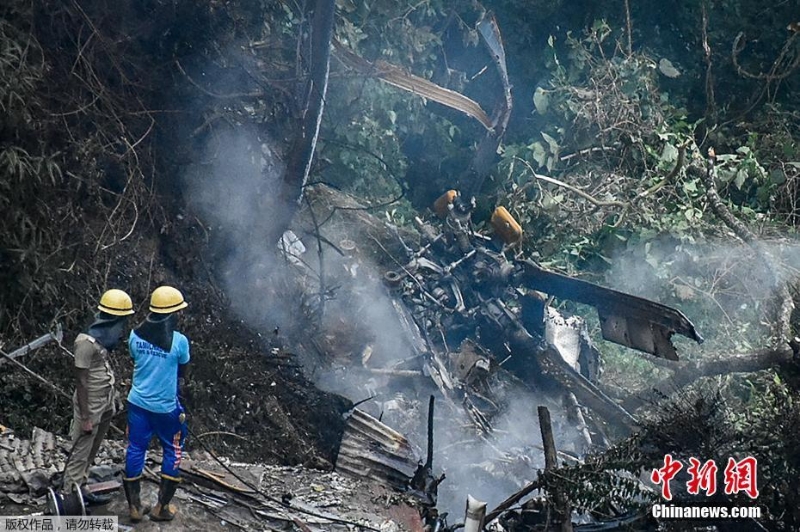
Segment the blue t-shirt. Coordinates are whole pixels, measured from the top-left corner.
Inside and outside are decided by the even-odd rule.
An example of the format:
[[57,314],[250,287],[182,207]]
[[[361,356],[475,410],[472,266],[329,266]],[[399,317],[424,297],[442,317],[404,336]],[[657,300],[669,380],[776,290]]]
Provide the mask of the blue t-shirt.
[[128,397],[128,401],[146,410],[157,413],[170,413],[177,407],[177,391],[178,365],[188,363],[190,359],[188,338],[180,333],[174,330],[171,350],[168,352],[140,338],[135,332],[131,331],[129,339],[129,350],[134,362],[134,367],[132,387]]

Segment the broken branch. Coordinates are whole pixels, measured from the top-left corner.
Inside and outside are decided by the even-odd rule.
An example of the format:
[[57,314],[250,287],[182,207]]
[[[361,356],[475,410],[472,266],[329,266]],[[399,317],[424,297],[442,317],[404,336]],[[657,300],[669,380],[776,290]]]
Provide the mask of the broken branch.
[[514,157],[514,159],[524,164],[536,179],[547,182],[566,189],[577,194],[583,198],[596,206],[607,206],[628,207],[628,203],[616,200],[598,200],[591,195],[578,188],[551,177],[543,175],[537,173],[527,161],[518,157]]
[[790,323],[791,313],[794,307],[793,300],[787,284],[779,278],[777,265],[771,253],[758,241],[758,237],[747,226],[734,216],[721,199],[715,184],[716,166],[716,155],[714,149],[710,148],[708,152],[708,156],[705,173],[696,167],[691,167],[695,174],[699,174],[706,189],[706,196],[712,210],[734,233],[738,237],[750,246],[755,252],[761,256],[773,276],[776,293],[774,297],[775,321],[773,332],[772,345],[778,350],[790,336]]
[[689,363],[685,362],[678,365],[673,376],[664,379],[649,388],[650,392],[643,395],[628,397],[623,403],[623,407],[628,410],[635,410],[647,403],[653,401],[662,394],[669,395],[676,390],[685,387],[701,378],[732,373],[750,373],[779,366],[793,360],[793,351],[789,347],[776,349],[769,349],[747,354],[721,355],[704,358],[703,360]]
[[230,436],[244,440],[250,442],[250,439],[237,434],[231,432],[221,431],[209,431],[196,436],[198,438],[202,438],[206,436],[217,435],[225,435]]
[[507,510],[516,504],[520,500],[534,491],[543,488],[543,483],[540,477],[512,495],[502,502],[494,509],[486,515],[485,524],[487,524],[494,520]]

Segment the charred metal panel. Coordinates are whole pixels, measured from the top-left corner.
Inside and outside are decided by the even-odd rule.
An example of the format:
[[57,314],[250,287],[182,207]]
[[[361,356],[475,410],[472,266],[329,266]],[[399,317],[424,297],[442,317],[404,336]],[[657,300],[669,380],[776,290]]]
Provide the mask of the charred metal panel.
[[632,428],[639,423],[632,415],[605,394],[594,384],[571,367],[552,344],[542,343],[523,330],[518,330],[510,338],[511,352],[522,355],[527,353],[533,355],[537,361],[542,373],[562,384],[569,391],[575,394],[579,401],[610,422],[619,422]]
[[602,334],[605,339],[628,347],[649,353],[662,358],[675,361],[679,360],[676,350],[670,339],[672,331],[646,320],[606,313],[606,310],[598,310],[600,319]]
[[335,467],[336,470],[358,477],[371,479],[398,490],[406,490],[418,467],[420,459],[404,436],[363,411],[354,409],[347,421]]
[[627,294],[578,279],[574,279],[562,274],[545,270],[529,260],[522,263],[522,279],[527,287],[561,298],[593,306],[599,311],[604,338],[612,342],[672,360],[679,360],[676,351],[671,342],[671,335],[677,333],[702,343],[703,339],[694,326],[683,313],[673,308],[639,297]]

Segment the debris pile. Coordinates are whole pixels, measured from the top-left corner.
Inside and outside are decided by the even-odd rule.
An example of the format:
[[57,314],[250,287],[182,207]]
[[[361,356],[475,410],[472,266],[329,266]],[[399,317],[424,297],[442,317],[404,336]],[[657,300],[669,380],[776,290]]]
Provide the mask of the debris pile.
[[[281,529],[290,523],[302,530],[325,531],[362,529],[399,532],[420,530],[421,522],[414,498],[366,478],[299,467],[287,467],[240,463],[214,457],[211,453],[199,450],[186,455],[180,466],[184,480],[176,496],[182,508],[171,528],[178,530],[230,530],[230,526],[247,530]],[[69,448],[67,440],[40,429],[34,429],[31,439],[22,438],[9,429],[0,435],[0,515],[23,515],[45,511],[47,488],[57,485]],[[90,483],[97,483],[121,475],[121,465],[124,461],[124,443],[106,439],[90,472]],[[149,530],[155,525],[146,520],[134,526],[127,519],[127,504],[120,490],[109,504],[95,509],[96,514],[120,516],[121,527]],[[161,461],[160,452],[149,452],[145,478],[152,481],[142,485],[143,500],[153,502],[157,493],[157,477],[154,473]]]
[[[54,483],[58,482],[71,447],[67,440],[39,428],[34,428],[30,439],[22,438],[12,430],[0,426],[3,430],[0,434],[0,504],[6,499],[18,504],[31,504],[40,505],[44,504],[45,491]],[[90,468],[90,477],[96,480],[104,480],[115,473],[120,468],[113,465],[124,463],[124,444],[113,440],[106,440],[97,455],[94,466]]]

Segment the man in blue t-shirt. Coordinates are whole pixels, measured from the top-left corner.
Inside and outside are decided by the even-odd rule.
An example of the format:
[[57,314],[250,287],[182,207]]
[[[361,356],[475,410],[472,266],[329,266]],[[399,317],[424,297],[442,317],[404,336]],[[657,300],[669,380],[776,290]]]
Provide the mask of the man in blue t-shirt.
[[128,397],[128,446],[126,452],[126,468],[124,482],[125,493],[129,504],[131,520],[135,522],[142,519],[143,513],[140,496],[140,481],[149,442],[154,434],[159,438],[163,451],[160,488],[157,503],[150,515],[152,521],[172,521],[177,510],[170,502],[180,481],[179,467],[187,430],[184,411],[178,397],[178,378],[190,358],[189,340],[175,329],[177,324],[177,312],[188,306],[179,290],[169,286],[160,286],[151,296],[148,318],[129,334],[129,348],[134,364],[132,387]]

